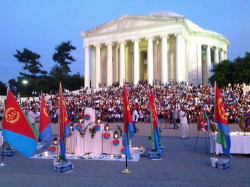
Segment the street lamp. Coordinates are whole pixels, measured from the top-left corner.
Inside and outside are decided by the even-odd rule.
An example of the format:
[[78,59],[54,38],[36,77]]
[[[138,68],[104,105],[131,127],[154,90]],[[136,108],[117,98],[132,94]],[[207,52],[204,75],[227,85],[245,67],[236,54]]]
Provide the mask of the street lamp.
[[28,81],[27,80],[23,80],[22,82],[25,86],[25,93],[26,91],[26,86],[28,83]]

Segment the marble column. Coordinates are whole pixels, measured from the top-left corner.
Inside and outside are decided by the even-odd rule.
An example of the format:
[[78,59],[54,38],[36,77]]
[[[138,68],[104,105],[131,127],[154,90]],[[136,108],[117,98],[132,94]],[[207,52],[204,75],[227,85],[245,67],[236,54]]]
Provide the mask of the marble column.
[[225,51],[224,58],[226,61],[227,59],[227,51]]
[[220,58],[220,62],[224,60],[223,51],[223,50],[222,48],[219,52]]
[[94,47],[96,47],[96,83],[95,87],[98,88],[99,88],[100,78],[100,44],[98,44]]
[[139,40],[137,39],[133,41],[134,43],[134,66],[133,71],[134,69],[133,76],[133,84],[136,85],[138,84],[139,80],[140,71],[139,68]]
[[111,86],[113,82],[113,69],[112,54],[112,44],[111,42],[107,44],[107,86]]
[[153,38],[147,38],[148,42],[147,51],[147,75],[148,83],[152,85],[153,83]]
[[91,86],[93,89],[96,85],[96,51],[95,47],[92,47],[92,73]]
[[176,37],[176,67],[175,65],[176,69],[176,77],[175,77],[177,82],[185,81],[184,80],[184,76],[185,60],[184,61],[185,54],[184,45],[184,41],[183,37],[181,33],[179,33],[175,35]]
[[201,48],[202,46],[201,44],[197,44],[197,84],[202,84],[202,76],[203,78],[202,73],[202,52]]
[[123,84],[124,81],[125,83],[125,42],[123,41],[121,42],[120,43],[120,58],[119,62],[120,60],[119,73],[119,81],[121,87]]
[[217,46],[214,50],[214,63],[217,64],[219,63],[219,58],[218,49]]
[[90,56],[89,51],[90,53],[89,48],[89,46],[88,45],[84,46],[85,48],[85,62],[84,77],[85,81],[84,82],[84,87],[86,88],[88,87],[89,89],[90,85],[90,58],[89,54]]
[[211,75],[211,71],[210,73],[211,67],[211,48],[208,44],[206,47],[206,84],[208,84],[208,79]]
[[165,84],[166,82],[167,84],[168,78],[168,43],[167,45],[168,41],[168,36],[161,36],[161,63],[161,82]]

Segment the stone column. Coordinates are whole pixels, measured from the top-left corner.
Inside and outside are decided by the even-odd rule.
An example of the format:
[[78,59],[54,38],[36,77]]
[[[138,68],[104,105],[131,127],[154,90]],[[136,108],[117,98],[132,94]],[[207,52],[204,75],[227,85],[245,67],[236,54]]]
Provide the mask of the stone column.
[[92,76],[91,83],[91,87],[95,87],[96,85],[96,50],[93,46],[92,48]]
[[133,41],[134,43],[134,64],[133,81],[134,85],[138,84],[139,80],[140,71],[139,68],[139,40],[137,39]]
[[161,42],[161,82],[165,84],[166,82],[167,84],[168,78],[168,43],[167,45],[168,41],[168,36],[161,36],[162,41]]
[[123,41],[121,42],[120,43],[120,59],[119,74],[119,81],[121,87],[123,84],[124,81],[125,83],[125,42]]
[[147,38],[148,42],[147,51],[147,75],[148,83],[152,85],[153,83],[153,38]]
[[201,44],[197,44],[197,84],[202,84],[202,76],[203,78],[202,73],[202,52],[201,48],[202,46]]
[[222,48],[219,52],[220,58],[220,62],[224,60],[223,51],[223,50]]
[[218,53],[218,49],[217,46],[214,50],[214,63],[217,64],[219,63],[219,57]]
[[112,54],[112,44],[111,42],[107,44],[107,86],[111,86],[113,82],[113,69]]
[[100,78],[100,44],[98,44],[94,47],[96,47],[96,86],[94,87],[99,88]]
[[86,88],[88,87],[89,89],[90,85],[90,60],[89,51],[90,53],[89,48],[89,46],[87,45],[83,47],[85,47],[85,62],[84,77],[85,81],[84,86]]
[[224,59],[227,60],[227,50],[225,50]]
[[211,75],[210,71],[211,69],[211,47],[208,45],[207,44],[206,51],[206,84],[208,84],[208,79]]
[[179,33],[175,35],[176,37],[176,67],[175,65],[176,69],[176,80],[177,82],[184,81],[184,74],[185,62],[184,58],[185,59],[184,41],[183,37],[181,33]]

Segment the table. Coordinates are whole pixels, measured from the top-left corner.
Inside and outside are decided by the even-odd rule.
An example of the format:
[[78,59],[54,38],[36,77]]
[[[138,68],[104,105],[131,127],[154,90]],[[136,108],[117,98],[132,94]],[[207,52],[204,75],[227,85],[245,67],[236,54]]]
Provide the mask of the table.
[[[234,133],[230,133],[231,142],[231,146],[230,153],[233,154],[250,154],[250,136],[248,135],[243,135],[243,133],[238,133],[232,132]],[[210,141],[210,152],[213,153],[214,151],[214,146],[213,148],[214,143],[213,143],[215,139],[216,135],[214,133],[210,133],[209,135]],[[223,153],[222,147],[221,144],[217,144],[216,142],[216,146],[215,150],[216,154]]]

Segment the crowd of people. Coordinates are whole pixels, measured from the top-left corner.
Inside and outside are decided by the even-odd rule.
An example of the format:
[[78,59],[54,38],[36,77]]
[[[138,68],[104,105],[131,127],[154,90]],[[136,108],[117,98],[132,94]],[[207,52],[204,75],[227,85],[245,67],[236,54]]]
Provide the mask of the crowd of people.
[[[170,82],[164,85],[151,86],[144,82],[140,82],[138,85],[126,84],[129,97],[131,112],[136,110],[138,122],[149,122],[150,118],[150,113],[148,105],[148,96],[147,96],[149,89],[154,90],[158,115],[158,118],[165,123],[173,124],[173,128],[179,128],[176,124],[179,120],[178,112],[182,106],[186,108],[188,121],[190,123],[195,123],[197,119],[197,113],[202,109],[206,110],[208,117],[212,120],[214,111],[214,96],[213,87],[201,85],[197,86],[193,85],[189,85],[185,82],[178,83],[174,82]],[[117,122],[122,122],[123,118],[123,97],[122,99],[123,88],[116,85],[115,86],[102,88],[101,89],[81,90],[76,94],[68,92],[65,95],[68,115],[71,122],[76,122],[83,118],[85,108],[90,107],[96,109],[96,119],[100,119],[108,123]],[[220,90],[224,99],[225,109],[228,114],[228,119],[229,123],[238,123],[241,117],[247,113],[250,113],[250,92],[243,96],[242,86],[237,84],[223,88]],[[47,104],[52,122],[57,122],[58,114],[58,95],[54,95],[52,96],[47,96]],[[29,97],[27,100],[22,102],[21,106],[24,111],[34,110],[34,107],[38,113],[39,112],[40,102]]]

